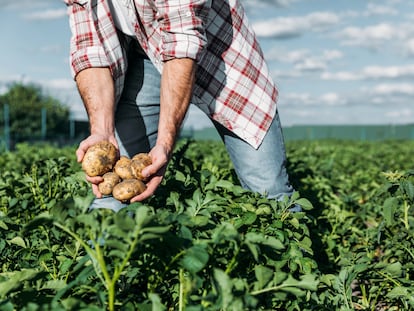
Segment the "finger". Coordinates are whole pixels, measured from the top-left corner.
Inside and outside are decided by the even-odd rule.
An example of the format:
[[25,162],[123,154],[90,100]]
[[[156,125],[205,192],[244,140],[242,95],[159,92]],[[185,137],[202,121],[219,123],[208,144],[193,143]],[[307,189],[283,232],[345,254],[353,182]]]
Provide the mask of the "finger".
[[102,198],[102,195],[98,189],[98,185],[96,184],[92,184],[92,191],[94,195],[98,198]]
[[147,183],[147,187],[145,191],[138,195],[134,197],[129,201],[134,202],[142,201],[152,196],[155,192],[162,180],[162,176],[158,176],[151,179],[150,182]]
[[98,184],[102,182],[103,181],[103,177],[101,176],[92,176],[94,177],[86,175],[84,176],[86,176],[86,180],[92,184]]
[[149,178],[151,175],[155,175],[159,170],[161,168],[157,165],[153,163],[143,169],[141,173],[145,178]]
[[84,148],[85,143],[83,140],[79,145],[79,146],[76,151],[76,154],[77,160],[79,163],[82,162],[84,156],[86,151],[85,146]]

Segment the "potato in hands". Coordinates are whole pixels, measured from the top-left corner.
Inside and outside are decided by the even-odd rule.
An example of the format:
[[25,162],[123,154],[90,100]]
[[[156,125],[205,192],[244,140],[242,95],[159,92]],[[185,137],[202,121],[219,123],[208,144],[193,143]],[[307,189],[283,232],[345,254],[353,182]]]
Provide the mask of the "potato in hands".
[[138,153],[131,159],[125,156],[121,156],[118,160],[116,148],[109,142],[99,142],[88,149],[82,162],[82,168],[88,176],[103,176],[103,181],[98,186],[98,190],[104,195],[111,195],[116,199],[123,202],[127,202],[135,196],[145,191],[146,187],[144,182],[146,179],[142,174],[143,169],[152,163],[151,157],[146,153]]

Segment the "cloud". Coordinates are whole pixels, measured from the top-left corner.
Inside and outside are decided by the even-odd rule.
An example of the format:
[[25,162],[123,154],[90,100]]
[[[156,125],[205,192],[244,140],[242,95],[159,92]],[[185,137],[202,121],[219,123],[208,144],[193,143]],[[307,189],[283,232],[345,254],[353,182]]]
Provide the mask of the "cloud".
[[380,5],[372,3],[368,3],[367,5],[367,9],[365,13],[365,15],[369,16],[378,15],[384,15],[388,16],[393,15],[397,15],[398,13],[398,9],[397,11],[394,7],[386,5]]
[[67,14],[66,8],[61,8],[63,9],[52,9],[39,11],[33,12],[23,15],[24,18],[28,20],[46,20],[59,19],[66,16]]
[[361,80],[361,75],[356,73],[343,71],[338,71],[340,72],[331,73],[333,72],[325,72],[321,74],[321,79],[324,80],[328,80],[347,81],[352,81]]
[[282,39],[297,37],[308,31],[314,31],[316,32],[325,30],[339,22],[339,18],[336,14],[329,12],[314,12],[305,16],[295,17],[282,17],[259,22],[253,23],[253,27],[256,33],[260,37],[268,37]]
[[390,66],[386,67],[382,66],[369,66],[364,68],[362,72],[364,78],[381,79],[391,79],[410,78],[414,78],[414,65],[408,65],[406,66]]
[[58,79],[44,80],[39,83],[44,87],[50,89],[67,90],[71,90],[75,89],[75,83],[72,79],[64,78],[60,78],[62,79]]
[[342,58],[344,56],[342,52],[338,50],[324,50],[323,53],[323,59],[324,57],[327,61],[336,60]]
[[398,84],[381,84],[377,85],[368,91],[372,94],[379,95],[399,95],[410,96],[414,95],[414,85],[410,83],[402,83]]
[[376,49],[385,42],[388,41],[394,40],[397,38],[401,37],[401,31],[396,28],[395,26],[388,23],[383,23],[375,25],[364,27],[349,26],[339,32],[338,37],[342,41],[342,45],[361,46],[367,47],[372,49]]
[[406,42],[405,41],[404,48],[405,54],[410,57],[414,56],[414,38],[412,39],[411,39]]
[[326,69],[326,67],[327,67],[325,62],[321,60],[313,59],[307,58],[309,59],[305,59],[301,62],[295,65],[294,68],[300,71],[322,71]]
[[329,93],[324,93],[320,95],[315,95],[308,93],[281,93],[279,102],[283,104],[280,105],[291,107],[295,106],[300,107],[309,107],[313,106],[317,107],[322,106],[326,107],[329,106],[343,106],[348,104],[348,100],[343,96],[335,92],[327,92]]
[[242,0],[243,4],[246,8],[247,9],[258,9],[258,8],[262,9],[265,7],[286,7],[293,3],[297,1],[298,0],[254,0],[256,1],[248,0]]
[[[24,9],[24,11],[36,9],[45,8],[51,7],[56,0],[39,0],[35,1],[31,0],[0,0],[0,9],[10,10],[22,12]],[[62,6],[63,7],[65,7],[63,0],[58,0]]]
[[350,72],[342,71],[334,73],[330,72],[325,72],[321,74],[321,79],[326,80],[350,81],[363,80],[393,79],[414,78],[414,65],[408,65],[404,66],[369,66],[362,68],[362,70],[358,72]]
[[[412,120],[414,116],[414,112],[412,109],[408,109],[408,108],[406,109],[390,111],[386,113],[385,114],[386,117],[391,119],[395,119],[399,121],[402,119]],[[409,121],[409,123],[413,123],[411,122]]]

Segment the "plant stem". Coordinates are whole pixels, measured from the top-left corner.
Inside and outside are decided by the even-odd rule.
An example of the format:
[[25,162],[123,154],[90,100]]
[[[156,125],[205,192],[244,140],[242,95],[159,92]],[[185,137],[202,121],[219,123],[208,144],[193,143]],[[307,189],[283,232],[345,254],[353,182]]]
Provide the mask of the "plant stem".
[[407,202],[408,201],[404,201],[404,219],[403,221],[406,229],[409,230],[409,226],[408,213],[410,206]]
[[179,289],[179,311],[183,311],[184,309],[184,282],[185,282],[184,278],[184,274],[183,269],[180,268],[179,273],[179,282],[180,280]]

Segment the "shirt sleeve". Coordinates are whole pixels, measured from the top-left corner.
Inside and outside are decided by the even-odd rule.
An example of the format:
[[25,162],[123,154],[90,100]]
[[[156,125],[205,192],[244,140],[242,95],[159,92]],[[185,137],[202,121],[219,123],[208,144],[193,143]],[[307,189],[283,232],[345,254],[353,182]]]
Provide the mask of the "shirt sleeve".
[[208,19],[210,9],[211,1],[207,0],[167,0],[163,1],[157,1],[158,19],[161,35],[161,60],[166,61],[175,58],[191,58],[199,62],[204,49],[207,43],[206,31],[205,31]]
[[70,50],[71,75],[74,77],[82,70],[93,67],[110,67],[110,63],[104,49],[102,43],[97,34],[94,23],[91,16],[90,1],[82,1],[64,0],[68,7],[69,22],[71,31]]

